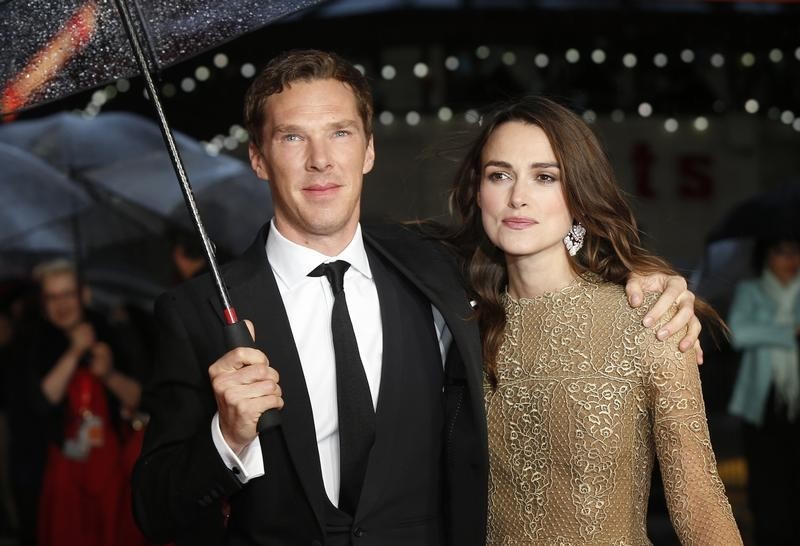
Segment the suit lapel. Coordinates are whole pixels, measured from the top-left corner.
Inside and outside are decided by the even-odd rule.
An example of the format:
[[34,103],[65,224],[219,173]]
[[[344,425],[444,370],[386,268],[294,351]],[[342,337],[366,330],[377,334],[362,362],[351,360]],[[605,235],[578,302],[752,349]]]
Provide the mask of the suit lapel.
[[[376,415],[376,438],[365,474],[363,488],[359,502],[358,513],[363,516],[370,507],[377,505],[386,481],[392,474],[391,464],[394,459],[394,454],[398,452],[397,445],[398,437],[391,431],[398,430],[396,420],[402,418],[402,414],[396,410],[402,407],[408,394],[391,387],[407,383],[403,379],[406,368],[394,360],[394,356],[403,353],[398,341],[409,338],[403,334],[404,327],[398,294],[393,289],[384,265],[374,251],[368,245],[367,250],[370,266],[378,290],[383,336],[381,380]],[[392,331],[394,335],[386,335]]]
[[453,336],[454,342],[458,348],[463,361],[474,415],[481,421],[476,425],[483,446],[488,442],[483,404],[483,368],[480,336],[476,320],[470,320],[472,310],[462,284],[453,280],[460,277],[452,263],[439,253],[420,243],[420,236],[397,229],[388,234],[375,229],[364,229],[363,233],[365,238],[373,248],[416,286],[442,314]]
[[[284,438],[291,458],[318,522],[322,525],[325,495],[321,472],[312,411],[306,383],[284,305],[266,255],[265,247],[268,224],[244,255],[226,270],[225,275],[228,280],[230,296],[240,318],[250,320],[254,323],[256,348],[264,352],[270,360],[270,365],[278,371],[285,405],[281,412],[280,432]],[[273,432],[267,431],[261,435],[262,447],[266,445],[265,436]],[[215,297],[211,303],[221,312],[221,306]]]

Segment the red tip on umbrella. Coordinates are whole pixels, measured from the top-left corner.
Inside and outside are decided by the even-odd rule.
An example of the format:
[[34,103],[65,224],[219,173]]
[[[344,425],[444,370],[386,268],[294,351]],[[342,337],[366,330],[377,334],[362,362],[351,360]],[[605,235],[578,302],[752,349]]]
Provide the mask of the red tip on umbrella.
[[231,325],[238,322],[238,317],[234,307],[230,307],[223,310],[224,318],[227,325]]

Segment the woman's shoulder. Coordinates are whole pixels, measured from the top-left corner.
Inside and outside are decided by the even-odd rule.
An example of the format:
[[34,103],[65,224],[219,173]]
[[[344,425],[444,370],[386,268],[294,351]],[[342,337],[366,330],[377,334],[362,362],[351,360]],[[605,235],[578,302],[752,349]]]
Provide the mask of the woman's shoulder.
[[608,298],[603,306],[607,325],[600,327],[595,331],[607,339],[614,355],[614,367],[634,373],[643,377],[649,377],[685,366],[685,359],[690,358],[679,352],[678,343],[684,337],[687,327],[683,328],[664,341],[658,339],[655,334],[677,313],[677,305],[673,303],[661,317],[651,326],[645,326],[643,322],[645,316],[662,294],[655,292],[645,292],[642,304],[635,308],[630,305],[623,286],[605,284],[598,287],[598,292]]
[[644,317],[659,298],[661,294],[657,292],[645,292],[642,304],[637,307],[631,307],[624,286],[606,281],[601,281],[596,283],[594,290],[595,295],[592,299],[595,314],[604,316],[616,330],[634,334],[647,331],[652,331],[654,340],[659,327],[668,322],[677,311],[677,304],[672,304],[658,322],[650,327],[645,327],[643,323]]
[[592,299],[596,306],[604,309],[612,314],[617,315],[636,317],[640,316],[643,318],[646,313],[658,298],[659,294],[655,292],[646,292],[643,303],[637,308],[632,307],[629,303],[627,294],[623,285],[604,280],[596,276],[591,275],[586,278],[584,283],[590,286],[590,290],[593,295]]

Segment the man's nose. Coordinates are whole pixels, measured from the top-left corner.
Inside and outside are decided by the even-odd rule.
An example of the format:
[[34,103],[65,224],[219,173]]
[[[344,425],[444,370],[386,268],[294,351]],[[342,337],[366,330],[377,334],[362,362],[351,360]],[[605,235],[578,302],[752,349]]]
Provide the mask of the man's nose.
[[318,171],[324,171],[328,169],[332,166],[332,161],[329,146],[324,141],[317,141],[312,139],[309,144],[308,161],[307,165],[309,170]]

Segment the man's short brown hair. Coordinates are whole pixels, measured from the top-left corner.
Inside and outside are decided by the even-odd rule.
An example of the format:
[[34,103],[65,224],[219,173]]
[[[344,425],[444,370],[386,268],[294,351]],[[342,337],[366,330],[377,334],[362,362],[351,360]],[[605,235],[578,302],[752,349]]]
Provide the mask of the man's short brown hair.
[[245,96],[244,109],[244,124],[250,135],[251,143],[258,149],[262,144],[262,132],[265,121],[264,105],[268,97],[281,92],[288,86],[297,81],[309,82],[326,79],[333,79],[349,85],[355,96],[358,110],[367,138],[371,137],[373,111],[372,94],[365,76],[349,62],[333,53],[316,50],[291,50],[273,58],[251,84]]

